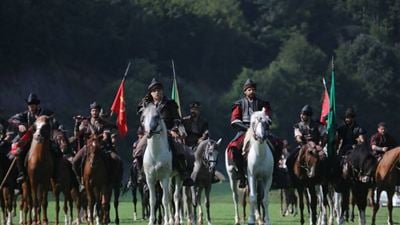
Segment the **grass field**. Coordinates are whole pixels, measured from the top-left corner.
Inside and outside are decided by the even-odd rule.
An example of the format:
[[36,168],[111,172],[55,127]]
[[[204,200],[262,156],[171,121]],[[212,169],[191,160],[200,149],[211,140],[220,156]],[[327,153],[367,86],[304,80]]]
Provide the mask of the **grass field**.
[[[211,211],[212,223],[215,225],[232,225],[234,222],[234,212],[230,189],[228,183],[223,183],[214,185],[211,197]],[[282,217],[280,214],[280,210],[279,191],[272,191],[270,194],[271,200],[269,208],[271,220],[270,218],[271,224],[278,225],[299,224],[299,214],[295,217],[291,216],[287,217]],[[128,224],[147,225],[148,222],[141,219],[141,208],[138,203],[138,220],[133,222],[133,215],[132,217],[133,207],[131,200],[132,198],[129,191],[128,193],[121,197],[120,210],[120,224],[124,225]],[[381,207],[378,213],[377,220],[377,225],[382,225],[386,224],[387,210],[385,207]],[[394,208],[393,217],[395,224],[400,224],[400,208]],[[54,202],[50,202],[48,213],[49,213],[50,225],[54,220]],[[372,209],[368,206],[367,211],[367,224],[370,224],[371,220],[371,213]],[[111,204],[111,220],[114,221],[114,210]],[[60,212],[60,221],[63,223],[64,214]],[[308,215],[306,212],[306,224],[308,224]],[[358,224],[358,218],[355,223],[346,223],[348,224]],[[14,218],[14,222],[17,223],[17,218]],[[358,216],[358,212],[356,210],[356,216]],[[76,216],[75,210],[73,215]]]

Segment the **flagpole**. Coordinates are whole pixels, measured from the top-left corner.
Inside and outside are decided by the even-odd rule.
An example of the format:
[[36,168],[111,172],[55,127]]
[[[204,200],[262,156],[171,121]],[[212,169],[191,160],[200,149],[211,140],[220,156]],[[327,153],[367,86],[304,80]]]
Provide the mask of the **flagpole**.
[[[121,81],[122,83],[126,78],[128,73],[131,65],[131,61],[129,60],[128,64],[125,71],[124,75]],[[113,115],[113,111],[110,112],[110,117],[114,116]]]
[[177,98],[179,99],[174,99],[177,103],[179,108],[178,109],[179,115],[182,116],[181,108],[180,103],[179,95],[178,91],[178,87],[176,78],[176,74],[175,70],[174,61],[175,60],[171,59],[173,74],[173,90],[175,85],[175,87],[177,94]]
[[124,80],[126,78],[131,65],[131,61],[129,61],[126,69],[122,80]]
[[176,76],[174,64],[174,60],[172,59],[171,58],[173,72],[174,79],[176,79]]

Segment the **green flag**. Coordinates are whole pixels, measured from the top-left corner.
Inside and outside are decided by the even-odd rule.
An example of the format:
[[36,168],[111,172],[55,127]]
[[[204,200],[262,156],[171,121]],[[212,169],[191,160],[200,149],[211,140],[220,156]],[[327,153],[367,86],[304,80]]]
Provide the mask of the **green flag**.
[[329,110],[328,119],[327,129],[328,131],[328,143],[327,149],[329,158],[333,157],[336,153],[335,150],[335,146],[336,126],[336,115],[335,94],[335,77],[333,59],[332,60],[332,74],[330,90]]
[[178,111],[181,118],[182,116],[180,102],[179,93],[177,83],[175,72],[174,63],[172,59],[173,75],[174,75],[173,80],[171,95],[171,99],[175,101],[176,102],[178,106]]

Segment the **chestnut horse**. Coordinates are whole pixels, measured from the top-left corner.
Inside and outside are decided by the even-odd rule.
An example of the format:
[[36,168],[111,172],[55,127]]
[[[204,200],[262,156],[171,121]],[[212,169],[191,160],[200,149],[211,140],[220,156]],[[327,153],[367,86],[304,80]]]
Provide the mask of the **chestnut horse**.
[[92,134],[88,139],[86,143],[86,147],[87,155],[86,159],[83,165],[83,182],[85,187],[88,203],[88,221],[90,225],[93,225],[94,209],[96,203],[96,211],[102,224],[107,224],[110,222],[109,213],[110,207],[111,185],[108,179],[108,173],[106,165],[102,151],[100,141],[100,137],[94,134]]
[[34,131],[31,146],[28,155],[27,170],[30,186],[30,188],[34,213],[35,218],[34,219],[37,224],[41,223],[41,206],[43,211],[43,223],[46,224],[48,223],[47,212],[48,201],[47,200],[47,194],[51,186],[50,181],[52,175],[53,167],[53,161],[51,153],[51,145],[50,141],[51,137],[51,132],[50,117],[46,116],[39,116],[36,120],[33,126]]
[[[57,171],[56,178],[52,183],[53,193],[55,197],[56,209],[56,215],[55,224],[59,224],[59,213],[60,209],[59,202],[60,193],[62,192],[64,196],[64,204],[63,208],[65,217],[65,224],[71,224],[73,216],[73,199],[72,194],[77,194],[78,186],[77,182],[74,179],[74,174],[72,170],[72,164],[66,157],[60,156],[55,164],[56,170]],[[58,130],[53,130],[53,140],[55,143],[57,148],[63,153],[71,150],[68,139],[64,133]],[[78,198],[78,195],[73,197]],[[69,214],[67,213],[69,208]],[[79,208],[78,210],[78,216],[79,214]]]
[[375,174],[375,178],[377,193],[376,191],[377,196],[372,199],[375,199],[374,204],[374,208],[372,216],[372,224],[375,225],[375,221],[377,212],[378,212],[379,208],[380,195],[382,191],[386,191],[388,200],[387,209],[388,207],[388,217],[387,224],[392,225],[393,223],[392,214],[393,204],[392,200],[395,192],[396,181],[400,178],[398,169],[400,165],[400,147],[397,147],[389,151],[384,154],[378,164]]
[[[12,164],[11,160],[4,154],[9,149],[4,149],[5,146],[1,146],[0,149],[1,150],[0,155],[0,180],[4,182],[2,187],[0,191],[1,209],[2,207],[3,219],[2,224],[7,225],[12,224],[13,208],[13,203],[15,199],[14,190],[16,187],[16,182],[15,182],[17,175],[17,171],[14,165],[11,169]],[[7,178],[5,177],[7,172],[10,169],[9,173]]]
[[309,201],[311,212],[311,219],[310,224],[317,224],[317,193],[315,187],[315,185],[321,184],[322,180],[323,172],[321,169],[321,162],[325,159],[325,155],[323,150],[320,146],[315,144],[315,143],[311,141],[306,144],[302,146],[294,163],[293,167],[294,179],[294,183],[296,187],[298,192],[300,213],[300,223],[304,225],[304,216],[303,212],[304,208],[304,203],[303,199],[305,188],[308,192],[308,196],[306,193],[306,197],[310,196],[309,197]]

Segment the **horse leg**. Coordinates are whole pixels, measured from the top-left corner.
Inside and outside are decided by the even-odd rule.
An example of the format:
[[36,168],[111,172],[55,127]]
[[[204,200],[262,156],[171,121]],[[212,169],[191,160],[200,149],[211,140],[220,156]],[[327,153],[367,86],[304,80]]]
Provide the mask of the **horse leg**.
[[55,214],[56,214],[55,220],[55,224],[58,225],[59,223],[59,213],[60,209],[59,202],[59,195],[60,193],[58,189],[56,189],[54,190],[55,204],[55,212],[56,210]]
[[2,225],[6,225],[6,209],[4,196],[5,194],[5,189],[4,187],[1,191],[0,196],[0,203],[1,209],[2,219],[1,223]]
[[[102,223],[105,224],[109,224],[110,220],[110,214],[109,216],[110,208],[110,203],[111,191],[112,193],[111,187],[110,187],[106,185],[102,188],[101,196],[102,212]],[[118,213],[116,210],[116,214],[118,215]]]
[[201,201],[202,197],[203,187],[200,186],[198,190],[197,196],[197,200],[198,214],[198,223],[201,225],[203,224],[203,212],[202,203]]
[[68,213],[68,198],[65,193],[64,191],[63,211],[64,213],[64,224],[67,225],[69,224]]
[[193,210],[192,215],[192,224],[196,225],[197,223],[197,210],[198,198],[197,194],[198,190],[198,186],[196,185],[191,187],[192,199],[192,206]]
[[48,189],[46,188],[45,187],[42,193],[43,197],[42,195],[42,201],[43,219],[44,223],[42,224],[47,225],[48,223],[48,217],[47,213],[48,203],[48,197],[47,199],[48,193]]
[[87,204],[88,209],[87,211],[88,213],[87,218],[88,216],[88,221],[89,225],[93,225],[94,219],[93,221],[94,217],[93,213],[94,211],[94,195],[93,190],[88,190],[92,188],[90,186],[89,188],[86,184],[85,187],[87,193],[87,197],[88,205]]
[[347,189],[343,191],[341,195],[342,195],[341,204],[341,208],[340,212],[341,212],[339,219],[339,223],[340,225],[344,224],[345,219],[345,215],[349,210],[349,203],[350,191],[351,190]]
[[354,222],[355,217],[354,210],[356,202],[356,200],[353,194],[350,196],[349,197],[349,203],[351,206],[351,212],[349,208],[346,214],[346,221],[349,221],[349,210],[350,212],[350,221],[353,222]]
[[230,186],[232,191],[232,195],[234,204],[235,216],[235,225],[240,225],[240,221],[238,203],[238,199],[239,201],[238,195],[238,191],[237,180],[233,179],[232,175],[233,171],[233,168],[231,165],[232,168],[227,168],[227,170],[230,182]]
[[250,225],[254,225],[255,223],[255,212],[257,204],[257,190],[256,181],[253,175],[249,173],[248,176],[248,183],[250,194],[249,192],[250,210],[248,220],[248,224]]
[[358,208],[359,212],[359,225],[364,225],[366,224],[365,211],[367,203],[368,188],[358,187],[356,185],[356,188],[352,189],[353,198],[354,198]]
[[323,185],[317,185],[316,188],[317,207],[321,208],[320,209],[319,213],[317,213],[317,224],[325,225],[326,223],[326,219],[327,211],[326,204],[327,206],[326,200],[324,197],[324,189]]
[[387,224],[389,225],[393,225],[392,213],[393,207],[393,197],[395,190],[393,189],[389,189],[387,190],[388,202],[387,206],[388,210],[388,215]]
[[119,219],[119,209],[118,211],[119,203],[120,190],[117,184],[114,188],[114,202],[115,218],[115,224],[119,225],[120,220]]
[[272,173],[271,175],[267,181],[262,183],[260,188],[263,192],[263,213],[264,216],[263,221],[265,225],[270,225],[269,212],[269,192],[272,182]]
[[171,211],[169,201],[169,189],[170,183],[169,178],[163,178],[161,181],[161,187],[163,192],[162,197],[162,204],[164,208],[164,225],[172,224],[173,220],[172,222]]
[[192,205],[191,192],[191,188],[189,187],[183,187],[183,198],[184,206],[187,223],[190,225],[192,221]]
[[210,200],[211,186],[211,182],[210,184],[206,186],[205,191],[205,204],[206,208],[207,218],[208,225],[211,225],[211,221],[210,206]]
[[182,184],[181,180],[177,175],[175,178],[174,200],[175,206],[175,210],[174,221],[175,225],[179,225],[180,223],[180,218],[179,214],[180,210],[180,203],[179,205],[181,198],[181,194]]
[[156,202],[155,181],[156,183],[155,179],[151,178],[147,173],[146,175],[146,179],[149,191],[149,196],[150,210],[150,214],[149,221],[148,225],[154,225],[155,223],[155,204]]
[[14,191],[7,187],[4,187],[3,190],[3,194],[4,200],[3,198],[4,204],[4,215],[3,219],[6,225],[11,225],[12,221],[13,202],[13,193],[10,192]]
[[[131,190],[132,196],[133,210],[134,208],[133,213],[133,220],[136,221],[137,219],[137,198],[136,194],[137,190],[136,184],[134,184],[132,183]],[[145,209],[142,209],[142,214],[144,210]],[[131,181],[132,182],[135,182],[133,181],[132,180],[131,178]]]
[[303,200],[304,194],[304,189],[303,187],[299,187],[297,188],[299,200],[300,216],[300,224],[303,225],[304,225],[304,198]]
[[317,224],[317,198],[316,193],[315,186],[312,186],[308,188],[310,200],[309,203],[310,203],[311,219],[310,224],[315,225]]
[[380,197],[382,190],[382,189],[378,187],[377,189],[376,187],[376,196],[373,196],[373,211],[371,221],[371,225],[375,225],[376,221],[376,215],[380,207]]

